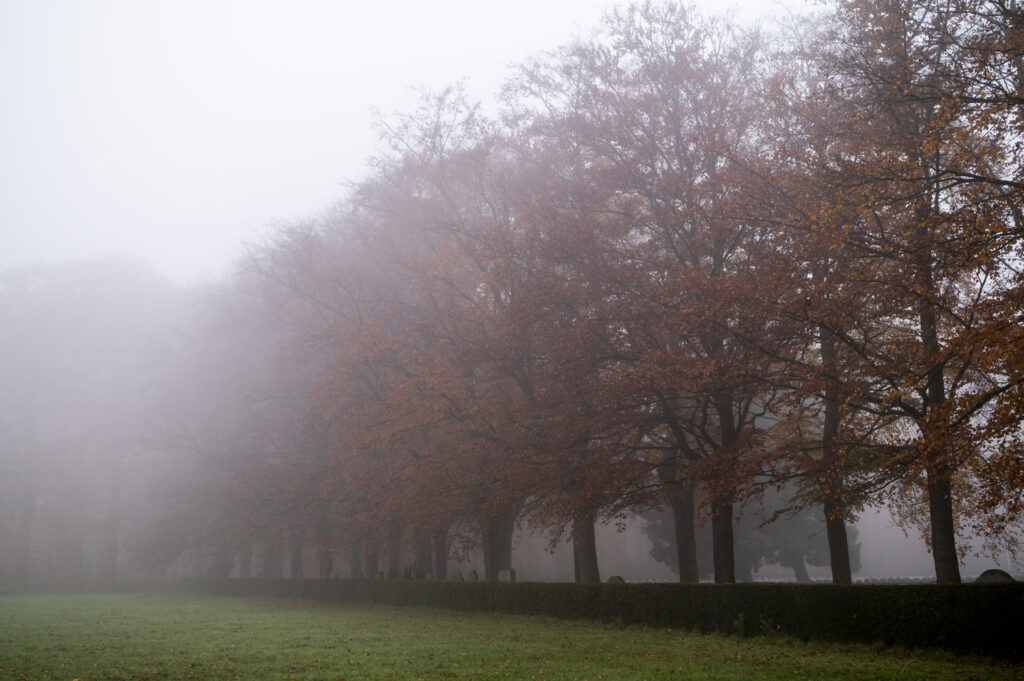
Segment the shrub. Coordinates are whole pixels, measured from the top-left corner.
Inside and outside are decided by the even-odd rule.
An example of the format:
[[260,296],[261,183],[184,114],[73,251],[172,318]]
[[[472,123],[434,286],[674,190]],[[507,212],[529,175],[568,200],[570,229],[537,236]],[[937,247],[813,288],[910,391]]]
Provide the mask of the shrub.
[[732,585],[437,582],[394,580],[223,579],[219,580],[190,580],[180,584],[185,590],[236,596],[270,596],[355,604],[367,603],[473,611],[491,611],[666,627],[749,636],[775,632],[803,640],[846,642],[872,642],[923,648],[938,648],[962,654],[980,654],[1016,661],[1024,660],[1024,633],[1020,624],[1024,606],[1024,584],[936,585],[852,585],[736,584]]

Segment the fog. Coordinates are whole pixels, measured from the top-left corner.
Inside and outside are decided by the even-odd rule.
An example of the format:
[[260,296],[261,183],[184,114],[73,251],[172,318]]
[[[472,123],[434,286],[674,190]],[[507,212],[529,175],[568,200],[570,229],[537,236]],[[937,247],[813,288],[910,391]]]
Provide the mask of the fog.
[[[0,524],[0,590],[109,588],[123,583],[202,576],[495,578],[499,564],[525,580],[574,580],[585,541],[593,543],[601,580],[616,574],[630,581],[679,579],[674,541],[657,523],[681,489],[696,497],[700,577],[711,581],[711,489],[689,489],[653,457],[671,437],[648,414],[683,399],[671,391],[624,406],[593,386],[615,371],[577,364],[572,348],[557,368],[581,386],[545,385],[545,371],[558,363],[543,353],[541,334],[506,311],[523,291],[486,288],[520,264],[513,237],[463,227],[484,213],[507,228],[543,218],[562,225],[569,183],[547,211],[530,202],[564,176],[542,174],[569,152],[553,142],[524,163],[495,129],[508,126],[508,139],[537,133],[522,122],[539,100],[556,109],[564,92],[530,90],[557,80],[542,68],[524,75],[521,65],[577,38],[585,40],[619,2],[376,2],[175,2],[16,0],[0,5]],[[830,581],[823,512],[799,488],[802,473],[769,485],[762,470],[735,511],[741,579]],[[922,535],[920,481],[878,483],[907,507],[893,512],[883,496],[861,500],[849,519],[855,579],[934,578],[935,566]],[[998,531],[988,544],[965,525],[958,536],[966,579],[994,566],[1020,574]],[[733,10],[740,21],[771,34],[803,3],[746,2]],[[675,351],[673,330],[648,333]],[[763,529],[776,510],[781,517],[779,535]],[[794,539],[791,555],[777,545],[787,531]],[[548,460],[547,443],[573,463]],[[743,405],[743,417],[759,408],[760,395]],[[768,497],[776,507],[762,515],[756,500]],[[537,311],[559,308],[540,295]],[[484,261],[509,248],[508,262]],[[538,416],[540,403],[564,411]],[[696,5],[709,12],[723,9],[709,0]],[[564,474],[564,489],[543,487]],[[516,455],[523,467],[501,468]],[[530,370],[507,369],[517,359]]]
[[[286,319],[266,313],[265,303],[243,286],[191,289],[172,283],[141,266],[123,260],[107,259],[13,271],[0,278],[0,354],[3,360],[0,420],[0,504],[0,588],[80,589],[123,582],[216,574],[317,576],[326,560],[328,576],[349,576],[353,551],[345,519],[308,514],[331,484],[315,466],[321,454],[304,408],[302,387],[315,379],[320,361],[315,348],[303,342],[301,355],[282,356],[275,348],[297,344]],[[885,510],[867,510],[857,523],[860,560],[856,578],[929,578],[932,562],[917,529],[901,530]],[[601,574],[636,581],[676,579],[674,568],[654,558],[644,519],[628,516],[598,526],[597,551]],[[522,580],[573,580],[573,551],[565,536],[551,546],[548,533],[522,523],[515,532],[511,564]],[[451,553],[450,578],[485,574],[479,547]],[[1009,559],[969,556],[963,563],[965,576],[998,565],[1014,573],[1018,568]],[[793,570],[767,560],[752,573],[756,580],[793,580]],[[808,564],[811,579],[828,581],[828,566]],[[399,559],[400,575],[417,561],[411,547]],[[807,530],[821,542],[823,525]],[[328,517],[338,526],[324,529]]]
[[534,0],[506,3],[388,1],[354,5],[321,0],[140,3],[129,0],[46,1],[13,0],[0,7],[0,261],[5,268],[117,254],[151,264],[160,273],[180,282],[208,281],[226,275],[244,242],[259,241],[275,222],[316,214],[344,195],[346,183],[358,180],[375,149],[374,114],[410,109],[416,102],[415,88],[437,89],[463,79],[476,98],[492,98],[512,65],[592,27],[609,3],[596,0],[550,3]]

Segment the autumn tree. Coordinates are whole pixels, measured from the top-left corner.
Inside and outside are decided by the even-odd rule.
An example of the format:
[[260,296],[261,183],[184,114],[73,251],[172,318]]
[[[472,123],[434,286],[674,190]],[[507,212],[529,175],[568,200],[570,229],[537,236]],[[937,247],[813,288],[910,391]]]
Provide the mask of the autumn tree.
[[[617,223],[602,245],[619,253],[607,260],[615,269],[589,273],[594,280],[618,289],[606,299],[617,307],[611,332],[619,337],[610,371],[631,373],[631,383],[644,391],[641,419],[655,413],[660,423],[647,434],[668,495],[682,495],[676,517],[681,526],[692,524],[693,481],[707,488],[715,537],[715,581],[734,581],[732,527],[733,506],[755,475],[761,442],[757,418],[766,413],[773,397],[771,357],[741,339],[755,336],[767,344],[772,332],[770,320],[745,312],[759,293],[771,293],[771,271],[759,267],[750,254],[768,232],[743,216],[743,167],[734,160],[755,152],[756,90],[761,50],[759,39],[726,23],[707,21],[678,5],[644,4],[610,15],[605,33],[533,63],[513,86],[513,112],[543,145],[556,138],[574,149],[602,205],[590,209]],[[691,550],[682,579],[697,579]]]
[[[863,383],[857,350],[839,341],[840,337],[877,335],[879,311],[875,264],[859,258],[844,239],[861,214],[842,207],[842,190],[836,181],[841,160],[850,153],[841,134],[847,126],[841,102],[827,95],[826,76],[808,54],[825,27],[817,20],[793,19],[777,38],[771,66],[758,91],[762,112],[758,126],[759,153],[739,160],[747,170],[745,215],[772,231],[753,255],[763,270],[785,274],[772,279],[777,290],[756,314],[770,316],[777,333],[789,339],[782,353],[779,346],[762,346],[779,364],[778,384],[783,388],[773,419],[775,447],[786,452],[772,469],[776,484],[790,483],[789,512],[809,506],[823,506],[833,582],[853,583],[847,525],[866,497],[856,494],[850,478],[858,475],[845,433],[850,415],[847,403]],[[761,346],[761,338],[747,337],[748,342]]]
[[845,190],[839,208],[857,212],[856,224],[842,236],[846,246],[876,271],[876,298],[886,306],[874,313],[887,322],[886,331],[870,337],[846,334],[840,339],[867,363],[868,386],[855,400],[862,425],[871,429],[880,454],[874,463],[880,478],[905,485],[920,478],[926,493],[931,543],[939,582],[959,582],[954,506],[959,480],[992,454],[990,447],[1020,427],[1007,421],[983,435],[986,412],[1017,390],[1021,376],[1006,368],[1005,359],[1017,352],[1016,308],[1008,305],[1018,287],[1016,269],[1020,244],[1012,200],[1002,183],[975,181],[1001,167],[1013,172],[1010,137],[991,134],[990,119],[963,88],[964,81],[951,76],[959,44],[974,32],[970,16],[951,5],[911,2],[844,2],[838,6],[838,23],[819,54],[824,69],[830,76],[828,95],[845,106],[845,156],[838,160],[836,174]]

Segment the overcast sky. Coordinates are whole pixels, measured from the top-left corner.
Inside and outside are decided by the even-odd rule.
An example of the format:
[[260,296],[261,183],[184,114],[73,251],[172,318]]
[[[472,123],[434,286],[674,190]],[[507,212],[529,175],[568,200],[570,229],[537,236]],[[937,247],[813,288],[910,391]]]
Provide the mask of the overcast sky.
[[[411,108],[415,86],[438,89],[464,78],[473,97],[488,99],[508,73],[507,66],[590,30],[606,8],[619,3],[608,0],[431,1],[343,0],[0,0],[0,269],[116,254],[146,262],[179,282],[197,282],[217,278],[227,270],[243,242],[258,239],[273,223],[313,215],[344,195],[344,182],[358,179],[375,143],[371,122],[374,109],[387,113]],[[742,15],[780,11],[780,5],[751,1],[737,4]],[[697,2],[705,10],[725,9],[727,3]]]

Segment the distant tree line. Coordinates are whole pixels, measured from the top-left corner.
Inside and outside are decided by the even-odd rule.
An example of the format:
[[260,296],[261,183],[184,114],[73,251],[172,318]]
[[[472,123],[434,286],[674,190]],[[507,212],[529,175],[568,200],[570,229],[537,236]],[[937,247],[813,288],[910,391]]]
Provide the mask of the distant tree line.
[[182,322],[185,295],[144,268],[117,259],[0,272],[0,593],[12,588],[112,588],[128,572],[137,575],[141,556],[125,554],[141,527],[152,527],[162,508],[151,493],[169,470],[152,449],[153,417],[157,412],[156,387],[165,384],[170,374],[162,344],[172,326]]
[[285,546],[298,547],[288,563],[302,565],[302,545],[321,546],[321,574],[331,574],[331,554],[342,546],[355,576],[401,575],[401,551],[416,555],[412,573],[445,578],[448,557],[482,550],[487,580],[511,567],[513,529],[520,523],[572,540],[578,581],[599,580],[594,525],[652,508],[668,509],[680,580],[694,582],[708,569],[698,558],[696,527],[711,521],[710,573],[717,583],[737,580],[737,509],[770,495],[777,515],[821,514],[833,582],[852,581],[849,524],[866,505],[883,505],[927,534],[939,583],[960,582],[958,533],[981,535],[989,549],[1017,549],[1024,495],[1021,419],[1024,399],[1024,287],[1021,198],[1024,187],[1024,13],[1006,0],[845,0],[765,34],[671,3],[642,3],[609,13],[598,31],[521,65],[503,90],[499,114],[487,116],[456,87],[424,97],[418,110],[379,123],[385,151],[344,201],[315,219],[283,226],[193,318],[190,335],[175,339],[155,418],[163,448],[180,453],[181,485],[164,485],[153,498],[167,505],[152,529],[169,557],[186,546],[216,547],[220,573],[260,545],[264,570],[280,570]]

